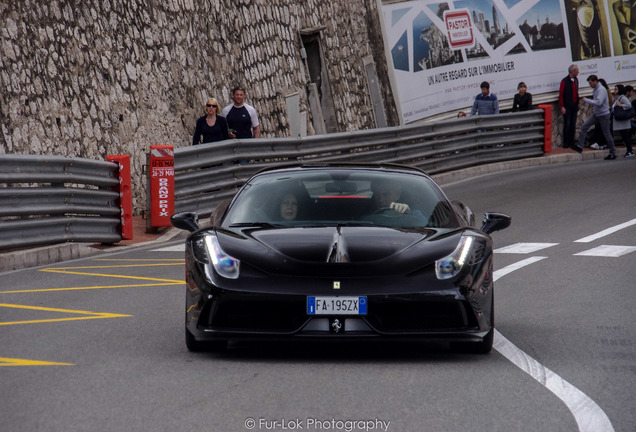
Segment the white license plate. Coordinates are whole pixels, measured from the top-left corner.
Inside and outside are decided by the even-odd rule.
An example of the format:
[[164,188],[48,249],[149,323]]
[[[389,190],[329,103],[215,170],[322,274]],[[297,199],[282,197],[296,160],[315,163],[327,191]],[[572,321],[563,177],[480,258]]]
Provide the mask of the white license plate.
[[348,296],[344,297],[328,296],[309,296],[307,299],[307,315],[367,315],[367,296]]

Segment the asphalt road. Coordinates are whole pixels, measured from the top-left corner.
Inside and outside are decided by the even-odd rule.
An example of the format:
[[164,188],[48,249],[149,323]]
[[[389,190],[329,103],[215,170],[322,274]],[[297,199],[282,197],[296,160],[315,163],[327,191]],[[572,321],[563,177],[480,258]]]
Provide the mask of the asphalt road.
[[632,302],[636,276],[636,160],[596,160],[497,173],[443,187],[451,199],[463,199],[480,218],[484,211],[503,211],[513,216],[511,228],[494,234],[495,246],[497,332],[494,351],[486,356],[455,353],[443,346],[420,344],[234,344],[224,354],[189,354],[184,345],[184,273],[181,240],[0,275],[0,406],[0,431],[260,431],[264,430],[397,431],[634,431],[636,416],[633,409],[636,384],[636,316]]

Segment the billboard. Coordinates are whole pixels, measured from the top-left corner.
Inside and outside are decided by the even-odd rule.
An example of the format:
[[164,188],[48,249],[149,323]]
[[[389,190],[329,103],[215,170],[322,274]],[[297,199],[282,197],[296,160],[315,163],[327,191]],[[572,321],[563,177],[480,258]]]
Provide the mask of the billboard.
[[588,75],[595,74],[611,83],[636,81],[636,1],[630,0],[457,0],[453,1],[415,0],[382,5],[385,43],[403,122],[408,123],[434,115],[472,106],[474,98],[480,91],[480,83],[488,80],[492,92],[501,100],[512,99],[520,81],[524,81],[533,95],[558,91],[561,79],[567,75],[567,67],[574,62],[578,65],[583,84]]

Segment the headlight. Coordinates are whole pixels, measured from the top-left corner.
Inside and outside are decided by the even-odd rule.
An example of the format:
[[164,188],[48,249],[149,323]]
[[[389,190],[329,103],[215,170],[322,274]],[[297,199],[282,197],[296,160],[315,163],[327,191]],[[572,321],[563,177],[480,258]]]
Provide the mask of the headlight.
[[240,260],[234,258],[223,251],[220,246],[216,235],[207,234],[193,242],[193,251],[196,260],[205,266],[204,267],[207,279],[211,282],[213,281],[212,274],[212,269],[214,269],[218,275],[230,279],[237,279],[239,275]]
[[460,272],[470,255],[472,246],[474,239],[472,236],[467,236],[463,235],[454,251],[448,256],[436,261],[435,264],[436,275],[438,279],[443,280],[449,279],[455,276]]

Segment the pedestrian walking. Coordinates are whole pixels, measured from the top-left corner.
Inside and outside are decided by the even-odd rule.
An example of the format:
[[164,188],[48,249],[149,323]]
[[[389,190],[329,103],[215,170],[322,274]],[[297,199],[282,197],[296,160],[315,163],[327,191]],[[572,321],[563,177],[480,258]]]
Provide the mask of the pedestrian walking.
[[616,159],[616,151],[613,138],[610,129],[610,106],[608,96],[608,89],[599,82],[599,78],[595,75],[590,75],[587,79],[589,84],[593,89],[593,95],[592,99],[588,98],[583,99],[584,102],[593,105],[593,114],[583,123],[579,134],[578,145],[574,145],[570,148],[580,153],[582,152],[587,134],[589,128],[598,121],[604,136],[609,146],[609,154],[604,160],[611,160]]

